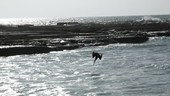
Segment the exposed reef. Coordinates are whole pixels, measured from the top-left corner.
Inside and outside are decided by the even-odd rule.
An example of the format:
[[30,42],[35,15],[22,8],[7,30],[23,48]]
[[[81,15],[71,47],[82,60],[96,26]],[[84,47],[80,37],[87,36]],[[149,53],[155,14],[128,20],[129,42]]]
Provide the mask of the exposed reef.
[[[95,46],[111,44],[118,43],[141,43],[145,42],[150,38],[148,37],[159,36],[170,36],[170,23],[166,22],[162,23],[145,23],[145,24],[138,22],[133,22],[113,23],[115,22],[109,23],[79,23],[75,22],[77,23],[65,23],[70,25],[65,25],[64,23],[57,25],[45,26],[23,25],[11,26],[7,26],[1,25],[0,28],[0,46],[14,46],[14,47],[2,48],[0,48],[0,56],[6,56],[15,55],[26,54],[47,53],[51,51],[55,51],[68,50],[74,49],[87,46]],[[16,45],[22,45],[26,47],[15,47]]]

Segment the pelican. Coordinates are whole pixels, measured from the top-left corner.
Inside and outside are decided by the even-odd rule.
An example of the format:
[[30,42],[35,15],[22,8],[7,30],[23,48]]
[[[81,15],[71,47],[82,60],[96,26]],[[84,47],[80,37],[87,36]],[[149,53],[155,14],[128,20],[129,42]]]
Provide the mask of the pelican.
[[93,59],[95,56],[94,62],[95,64],[95,62],[99,57],[100,61],[102,58],[102,54],[100,54],[96,52],[93,51],[92,56]]

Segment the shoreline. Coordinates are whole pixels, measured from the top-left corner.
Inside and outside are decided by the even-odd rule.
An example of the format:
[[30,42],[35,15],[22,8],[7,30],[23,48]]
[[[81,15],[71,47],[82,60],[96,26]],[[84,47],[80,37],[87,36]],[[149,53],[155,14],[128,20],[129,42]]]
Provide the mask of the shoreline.
[[16,47],[0,48],[0,56],[10,56],[14,55],[31,54],[43,53],[47,53],[51,51],[55,51],[70,50],[83,47],[105,45],[119,43],[142,43],[148,41],[149,37],[166,36],[170,36],[170,23],[165,22],[163,23],[155,23],[155,22],[147,24],[130,22],[125,22],[120,24],[112,23],[101,24],[97,23],[74,23],[76,22],[70,23],[70,22],[66,24],[72,24],[68,26],[63,25],[66,23],[61,23],[60,25],[52,26],[39,26],[27,25],[9,26],[5,26],[1,25],[0,28],[0,46],[11,46],[22,45],[26,47]]

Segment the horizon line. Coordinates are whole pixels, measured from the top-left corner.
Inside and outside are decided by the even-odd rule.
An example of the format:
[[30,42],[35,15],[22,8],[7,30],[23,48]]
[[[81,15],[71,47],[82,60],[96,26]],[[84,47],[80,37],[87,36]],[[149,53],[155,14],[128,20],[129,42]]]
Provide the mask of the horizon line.
[[157,16],[166,15],[170,15],[170,14],[145,14],[143,15],[105,15],[101,16],[103,15],[99,16],[77,16],[63,17],[65,16],[61,17],[56,17],[58,16],[54,17],[6,17],[8,18],[4,17],[0,17],[0,19],[50,19],[51,18],[56,19],[69,18],[82,18],[95,17],[120,17],[133,16],[131,17],[136,16]]

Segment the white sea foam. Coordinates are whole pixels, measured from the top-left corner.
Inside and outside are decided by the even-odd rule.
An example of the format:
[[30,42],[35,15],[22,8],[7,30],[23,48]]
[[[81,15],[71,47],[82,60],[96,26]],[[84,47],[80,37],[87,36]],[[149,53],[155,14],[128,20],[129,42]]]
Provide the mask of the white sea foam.
[[[170,37],[164,38],[151,38],[154,39],[144,43],[138,44],[113,44],[105,46],[86,47],[74,50],[61,51],[48,53],[44,54],[26,55],[21,55],[6,57],[0,57],[0,95],[3,96],[70,96],[97,95],[114,96],[115,94],[119,96],[134,96],[138,95],[145,96],[159,96],[163,95],[168,96],[170,95],[169,88],[170,80],[169,82],[170,72],[169,73],[170,66],[169,64],[170,60],[169,58],[170,54],[169,43]],[[92,48],[104,54],[102,60],[97,60],[93,66],[93,60],[94,60],[91,56]]]

